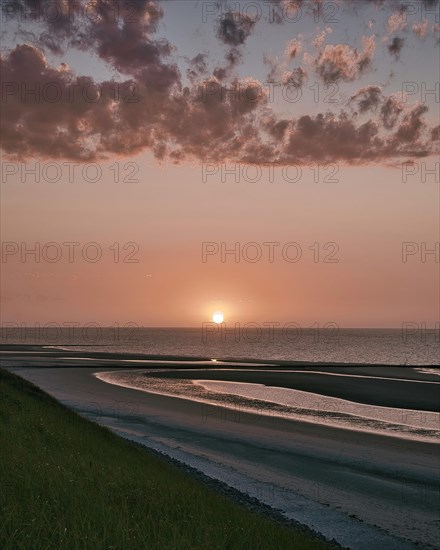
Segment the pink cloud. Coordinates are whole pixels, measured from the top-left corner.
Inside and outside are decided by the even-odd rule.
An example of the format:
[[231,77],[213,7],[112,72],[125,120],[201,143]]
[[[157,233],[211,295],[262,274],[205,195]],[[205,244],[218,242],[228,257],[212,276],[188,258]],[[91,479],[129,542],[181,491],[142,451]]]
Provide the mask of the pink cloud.
[[[346,110],[285,118],[274,113],[265,88],[254,78],[241,79],[233,75],[233,69],[241,60],[241,47],[253,29],[253,24],[240,18],[223,31],[222,39],[229,46],[225,66],[216,68],[210,75],[206,55],[199,54],[189,61],[188,87],[184,87],[179,69],[170,56],[174,48],[167,42],[151,37],[163,13],[155,0],[140,0],[138,17],[133,20],[124,14],[116,25],[110,9],[116,5],[108,0],[97,0],[94,5],[100,8],[99,16],[92,27],[86,24],[79,35],[76,20],[62,18],[62,25],[56,30],[49,27],[51,44],[45,34],[36,37],[37,45],[21,44],[1,57],[3,114],[1,122],[2,147],[8,157],[24,160],[32,158],[62,158],[82,162],[120,155],[131,155],[149,149],[160,159],[170,158],[174,163],[192,159],[207,161],[273,162],[277,163],[337,161],[350,163],[373,162],[405,156],[414,157],[432,154],[436,150],[435,129],[429,127],[424,118],[426,108],[418,105],[404,109],[396,97],[382,97],[379,87],[366,87],[353,96]],[[353,82],[371,67],[375,49],[375,38],[364,37],[361,51],[344,44],[326,45],[313,61],[313,66],[325,83],[337,81]],[[96,82],[90,76],[78,76],[65,64],[52,67],[40,49],[44,43],[52,51],[73,47],[93,52],[125,76],[125,80]],[[276,65],[281,84],[301,87],[307,76],[303,67],[284,72]],[[351,109],[354,103],[362,114],[373,113],[377,118],[363,121]],[[25,90],[37,89],[37,99]],[[114,89],[123,90],[117,98]],[[295,57],[300,43],[295,43]]]
[[361,52],[347,44],[326,45],[324,49],[314,61],[317,73],[326,84],[333,82],[344,81],[348,82],[353,81],[358,78],[371,66],[375,48],[375,39],[373,35],[370,37],[362,37],[363,47]]

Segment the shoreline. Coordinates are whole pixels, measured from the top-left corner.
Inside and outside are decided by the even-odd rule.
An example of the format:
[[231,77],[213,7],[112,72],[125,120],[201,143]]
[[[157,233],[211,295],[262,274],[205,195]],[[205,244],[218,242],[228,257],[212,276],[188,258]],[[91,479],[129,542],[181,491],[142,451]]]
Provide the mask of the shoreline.
[[165,361],[172,361],[178,363],[190,361],[198,362],[203,361],[233,363],[247,363],[251,365],[257,363],[267,365],[277,366],[281,368],[302,367],[306,369],[319,366],[327,368],[389,368],[393,369],[400,368],[431,368],[440,370],[437,364],[427,363],[420,364],[388,363],[350,362],[337,362],[272,359],[258,359],[246,357],[237,358],[225,356],[213,358],[209,356],[189,355],[151,354],[126,352],[77,350],[70,348],[85,347],[96,347],[95,344],[62,345],[40,344],[12,344],[0,342],[0,353],[4,354],[27,353],[36,353],[40,356],[54,357],[58,356],[62,358],[68,353],[70,357],[77,358],[86,355],[90,358],[120,361],[128,360]]
[[[6,368],[31,381],[77,412],[111,429],[123,437],[157,450],[243,493],[281,511],[286,516],[320,533],[328,540],[334,539],[342,546],[359,549],[377,547],[399,550],[418,547],[435,548],[439,534],[437,507],[440,493],[439,470],[439,444],[401,439],[386,435],[352,431],[315,423],[310,423],[249,413],[245,415],[235,414],[218,405],[206,405],[186,399],[178,399],[104,383],[94,377],[94,373],[134,367],[115,358],[113,367],[95,357],[85,365],[67,353],[41,356],[19,353],[2,355],[2,362]],[[437,376],[414,372],[410,377],[439,381]],[[379,373],[384,380],[390,380],[392,366]],[[378,367],[355,367],[356,372],[363,370]],[[179,375],[184,374],[185,368],[178,368]]]
[[[298,421],[312,424],[316,423],[354,432],[381,434],[402,439],[411,439],[428,442],[438,442],[440,435],[440,413],[421,411],[414,409],[397,409],[393,407],[381,407],[362,404],[339,398],[333,398],[307,391],[300,391],[276,387],[268,387],[263,384],[249,384],[258,387],[258,396],[248,397],[235,393],[225,393],[204,390],[204,385],[213,381],[192,379],[182,389],[182,379],[177,375],[171,379],[177,381],[177,387],[160,386],[168,381],[157,377],[162,375],[163,370],[145,371],[141,370],[117,371],[112,370],[94,373],[95,377],[106,383],[135,390],[141,392],[197,402],[209,406],[218,406],[241,415],[256,414]],[[308,403],[302,404],[298,402],[292,406],[261,397],[265,392],[274,390],[290,392],[297,396],[302,394],[302,400],[306,396]],[[236,382],[232,385],[247,386],[248,383]],[[390,413],[394,413],[394,419],[389,418]],[[127,380],[120,378],[127,374]],[[382,411],[382,419],[378,417]]]
[[309,363],[294,361],[214,360],[204,357],[185,357],[117,353],[68,351],[56,349],[47,350],[39,346],[8,346],[0,345],[0,358],[4,361],[20,357],[33,356],[33,365],[44,364],[45,368],[57,368],[61,366],[74,366],[78,368],[102,367],[117,368],[121,370],[150,369],[166,370],[159,377],[188,379],[195,378],[191,371],[196,371],[198,379],[261,384],[267,386],[310,392],[325,396],[368,405],[429,412],[440,412],[440,367],[428,365],[422,367],[418,365],[402,366],[332,363]]
[[[113,366],[94,357],[85,364],[66,353],[40,354],[1,355],[3,366],[35,384],[77,412],[127,438],[157,450],[263,503],[281,511],[284,515],[320,533],[328,540],[335,539],[340,545],[358,550],[379,547],[398,550],[409,548],[435,548],[440,534],[438,521],[440,448],[436,443],[401,439],[385,435],[351,431],[324,425],[249,413],[231,412],[218,405],[208,405],[185,399],[178,399],[108,384],[97,379],[93,373],[120,370],[122,361],[115,360]],[[432,380],[434,375],[415,372],[410,377]],[[390,374],[387,369],[380,373],[384,380]]]

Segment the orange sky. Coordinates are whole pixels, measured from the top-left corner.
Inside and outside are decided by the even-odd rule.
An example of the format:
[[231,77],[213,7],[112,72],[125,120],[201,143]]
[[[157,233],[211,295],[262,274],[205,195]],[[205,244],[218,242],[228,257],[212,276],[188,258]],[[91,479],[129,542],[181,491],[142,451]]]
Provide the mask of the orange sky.
[[[339,183],[314,183],[305,170],[303,179],[294,184],[279,180],[252,184],[245,181],[222,183],[218,177],[203,184],[200,165],[165,167],[139,156],[134,160],[145,168],[139,172],[139,183],[116,184],[111,181],[95,183],[21,183],[15,179],[3,185],[2,196],[4,204],[2,242],[16,242],[19,251],[2,259],[2,316],[5,321],[36,322],[97,322],[104,325],[131,321],[144,326],[199,326],[217,310],[225,312],[226,322],[296,322],[303,326],[334,321],[339,326],[400,326],[403,321],[434,323],[439,319],[439,263],[435,255],[422,256],[422,244],[434,249],[438,230],[438,188],[433,181],[424,184],[415,176],[403,184],[401,170],[395,168],[341,167],[338,174]],[[133,242],[140,248],[132,257],[139,263],[115,262],[115,250],[108,249],[114,242],[120,243],[121,260],[135,248],[123,249],[124,243]],[[102,259],[93,264],[81,255],[85,243],[95,242],[102,251]],[[282,247],[293,242],[301,246],[302,258],[294,264],[283,258]],[[255,241],[263,253],[260,262],[245,261],[245,244]],[[31,254],[21,261],[22,248],[38,242],[42,250],[39,264]],[[417,243],[421,251],[402,262],[402,242]],[[44,258],[43,246],[55,241],[63,253],[58,262],[50,263],[47,258],[55,258],[56,248],[48,249]],[[221,258],[221,245],[231,250],[238,242],[241,258],[237,264],[233,254]],[[203,243],[218,243],[219,253],[202,258]],[[326,263],[322,260],[335,248],[322,249],[330,241],[340,248],[331,258],[339,263]],[[71,264],[65,242],[77,242]],[[267,242],[278,242],[271,263]],[[294,259],[294,247],[286,251],[287,259]],[[94,247],[85,252],[93,259]],[[250,260],[257,249],[249,247]]]
[[[224,311],[226,323],[297,323],[303,326],[333,322],[342,327],[399,327],[407,321],[435,325],[440,319],[439,140],[440,99],[439,60],[440,3],[336,1],[332,18],[316,0],[296,1],[296,18],[286,16],[286,0],[272,3],[272,13],[253,13],[249,2],[234,2],[234,12],[217,3],[139,0],[137,14],[124,10],[125,0],[101,0],[94,20],[84,10],[85,0],[73,4],[51,0],[59,9],[59,19],[24,17],[27,1],[15,0],[4,26],[2,54],[1,303],[1,322],[46,323],[134,323],[145,326],[201,326],[216,310]],[[230,253],[222,262],[221,248],[240,248],[239,262]],[[37,245],[41,250],[39,261],[22,252]],[[203,242],[219,253],[203,258]],[[266,243],[278,243],[272,262]],[[293,242],[302,257],[292,263]],[[242,254],[263,253],[256,263]],[[76,243],[70,259],[66,242]],[[410,253],[402,262],[402,246]],[[103,257],[90,261],[97,249]],[[260,181],[250,181],[259,170]]]

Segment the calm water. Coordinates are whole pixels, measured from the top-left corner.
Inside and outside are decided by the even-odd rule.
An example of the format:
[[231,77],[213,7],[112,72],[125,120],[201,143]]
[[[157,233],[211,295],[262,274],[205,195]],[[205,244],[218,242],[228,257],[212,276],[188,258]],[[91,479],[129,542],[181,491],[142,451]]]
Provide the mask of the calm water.
[[199,328],[188,329],[127,327],[121,328],[104,328],[91,325],[87,327],[63,328],[57,326],[24,328],[17,325],[1,329],[1,343],[40,344],[80,350],[136,353],[217,358],[283,360],[290,360],[382,364],[437,365],[440,361],[440,343],[439,330],[393,329],[298,329],[291,327],[284,329],[273,329],[263,326],[234,331],[228,326],[228,331],[222,333],[219,327],[210,327],[210,331]]

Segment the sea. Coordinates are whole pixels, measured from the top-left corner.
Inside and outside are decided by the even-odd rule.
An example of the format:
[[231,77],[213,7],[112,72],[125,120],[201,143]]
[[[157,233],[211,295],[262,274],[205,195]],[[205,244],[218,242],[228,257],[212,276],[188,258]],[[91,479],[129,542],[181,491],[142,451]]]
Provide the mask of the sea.
[[[313,328],[301,329],[297,326],[278,328],[252,326],[233,330],[229,327],[225,330],[212,324],[198,328],[152,328],[132,326],[100,327],[96,325],[62,327],[54,325],[33,327],[9,326],[1,330],[1,341],[5,344],[28,344],[75,351],[132,354],[138,356],[128,358],[133,368],[127,368],[127,361],[121,370],[100,371],[93,374],[102,382],[146,392],[198,401],[207,406],[217,404],[242,420],[249,414],[276,416],[358,431],[364,431],[423,441],[437,441],[440,436],[440,413],[375,406],[299,390],[248,383],[200,379],[200,370],[195,369],[191,380],[160,377],[163,368],[169,368],[175,358],[188,369],[205,366],[212,370],[226,371],[230,369],[274,368],[271,364],[277,361],[308,362],[317,364],[315,375],[321,376],[320,363],[337,363],[379,365],[408,365],[425,374],[425,380],[416,383],[440,385],[440,344],[439,331],[421,328],[414,324],[400,329],[341,329],[334,327],[322,329]],[[343,374],[361,380],[362,374]],[[400,382],[411,382],[400,372]],[[296,367],[283,365],[283,372]],[[153,356],[149,362],[142,355]]]
[[412,322],[400,329],[343,329],[335,326],[325,327],[301,328],[293,323],[280,329],[269,324],[242,326],[215,326],[211,323],[197,328],[155,328],[141,327],[133,324],[102,327],[93,322],[83,326],[65,326],[57,324],[28,326],[12,323],[2,326],[0,333],[1,343],[39,345],[74,350],[140,354],[229,360],[290,361],[394,365],[416,365],[435,366],[440,363],[440,328],[430,329]]

